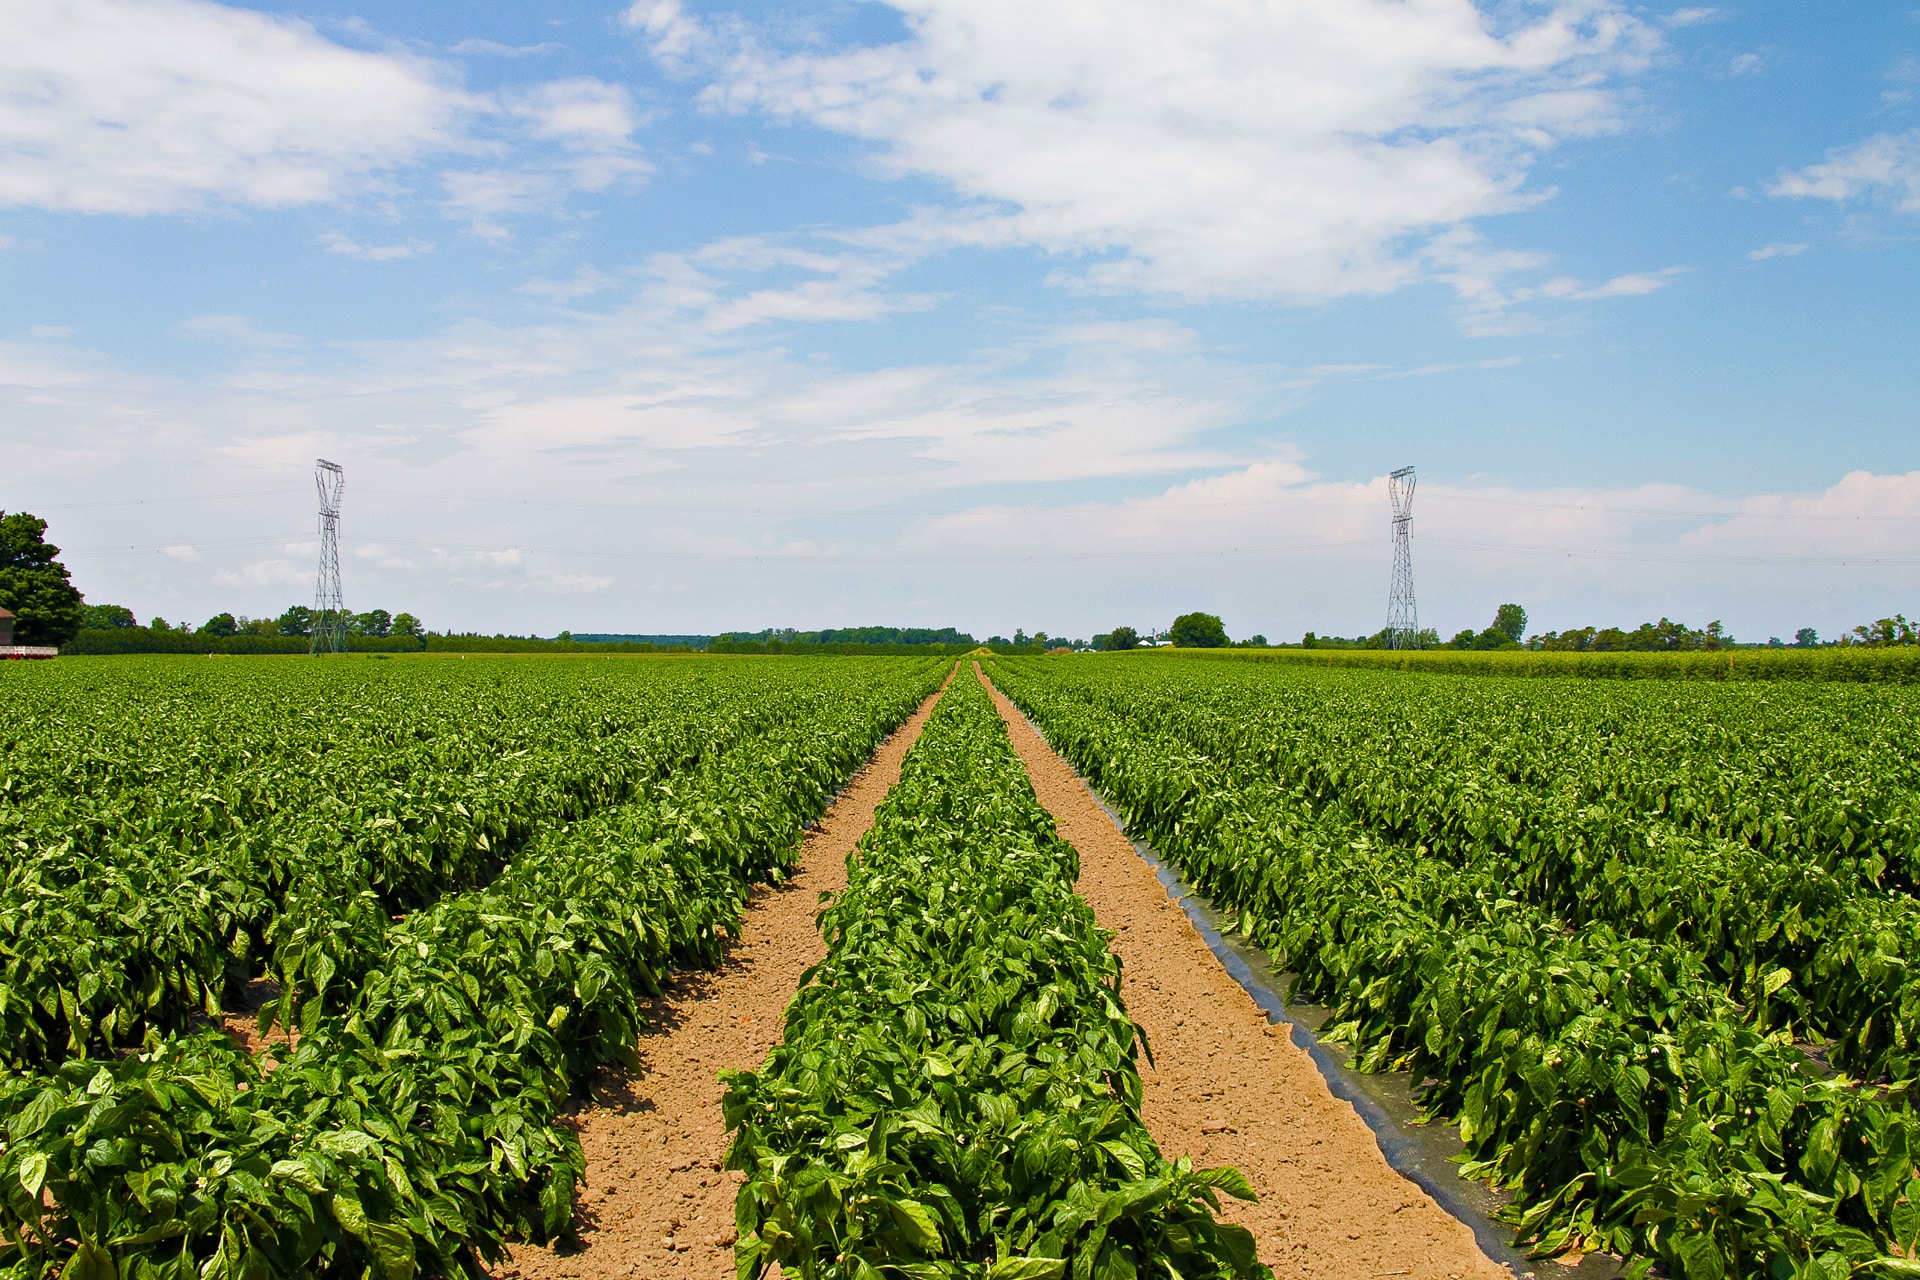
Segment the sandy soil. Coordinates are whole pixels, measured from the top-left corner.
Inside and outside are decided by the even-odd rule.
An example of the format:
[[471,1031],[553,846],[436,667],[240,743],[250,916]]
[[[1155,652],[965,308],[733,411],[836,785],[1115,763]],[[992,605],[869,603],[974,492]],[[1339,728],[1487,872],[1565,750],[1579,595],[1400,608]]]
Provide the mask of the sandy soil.
[[1388,1165],[1372,1133],[1349,1104],[1333,1097],[1314,1064],[1235,982],[1076,772],[1051,751],[1008,700],[989,684],[1042,803],[1082,858],[1078,890],[1114,938],[1124,966],[1123,1000],[1146,1033],[1158,1066],[1142,1065],[1145,1124],[1167,1155],[1189,1154],[1199,1166],[1234,1165],[1245,1173],[1262,1198],[1256,1206],[1230,1201],[1225,1215],[1255,1232],[1261,1257],[1281,1277],[1423,1277],[1429,1280],[1511,1280],[1511,1273],[1484,1256],[1466,1227]]
[[570,1254],[523,1245],[494,1271],[503,1280],[553,1280],[665,1275],[735,1280],[733,1206],[740,1175],[721,1170],[728,1137],[721,1117],[719,1072],[758,1067],[781,1037],[784,1013],[805,969],[824,958],[825,946],[815,924],[820,894],[845,888],[845,859],[866,832],[938,698],[937,693],[855,774],[805,842],[795,874],[786,885],[758,893],[720,969],[683,974],[653,1006],[639,1044],[642,1070],[630,1076],[608,1072],[596,1080],[589,1103],[575,1118],[589,1168],[575,1214],[584,1247]]

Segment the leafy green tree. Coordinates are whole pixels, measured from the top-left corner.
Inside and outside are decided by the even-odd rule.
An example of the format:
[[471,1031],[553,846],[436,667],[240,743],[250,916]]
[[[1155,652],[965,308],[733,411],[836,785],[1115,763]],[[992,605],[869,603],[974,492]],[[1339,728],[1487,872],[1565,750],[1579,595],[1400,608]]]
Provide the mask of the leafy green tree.
[[1804,627],[1795,632],[1794,647],[1809,648],[1816,647],[1819,642],[1817,630],[1810,627]]
[[201,629],[202,634],[223,637],[229,637],[238,633],[238,622],[231,612],[223,612],[212,617]]
[[98,629],[131,628],[137,626],[137,621],[131,610],[122,606],[104,605],[82,605],[80,624],[81,630]]
[[368,636],[383,638],[389,635],[392,627],[392,617],[385,609],[376,609],[353,616],[350,628],[357,634]]
[[1170,634],[1173,644],[1178,647],[1189,648],[1202,648],[1225,647],[1229,642],[1222,620],[1218,616],[1196,612],[1182,615],[1174,620]]
[[312,633],[313,611],[304,605],[293,605],[276,620],[280,635],[300,637],[309,637]]
[[1882,618],[1872,623],[1854,627],[1850,642],[1876,647],[1920,644],[1920,625],[1906,619],[1903,614],[1897,614],[1890,618]]
[[1527,611],[1519,604],[1507,603],[1498,607],[1491,629],[1501,634],[1514,643],[1518,644],[1524,639],[1527,622]]
[[60,645],[75,638],[80,628],[83,605],[81,593],[71,585],[68,570],[58,561],[59,548],[45,542],[46,522],[28,513],[0,511],[0,605],[14,614],[14,643],[33,646]]
[[1135,649],[1139,647],[1139,636],[1136,630],[1129,626],[1120,626],[1112,629],[1107,638],[1106,649],[1115,651]]
[[170,625],[163,617],[155,616],[149,621],[148,626],[149,630],[158,633],[164,633],[170,631]]
[[[391,631],[393,636],[418,639],[424,636],[424,628],[420,620],[409,612],[401,612],[393,617]],[[570,633],[566,633],[570,639]]]

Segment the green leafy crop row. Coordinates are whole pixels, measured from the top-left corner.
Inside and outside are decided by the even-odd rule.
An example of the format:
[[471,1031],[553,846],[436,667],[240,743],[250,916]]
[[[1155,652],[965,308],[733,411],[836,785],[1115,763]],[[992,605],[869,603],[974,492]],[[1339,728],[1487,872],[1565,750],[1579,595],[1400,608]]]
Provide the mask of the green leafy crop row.
[[448,893],[367,935],[352,977],[312,983],[287,1009],[300,1034],[256,1059],[222,1033],[151,1034],[134,1054],[69,1055],[47,1068],[14,1067],[0,1088],[0,1276],[87,1280],[475,1276],[509,1239],[547,1240],[569,1233],[574,1188],[584,1169],[577,1141],[557,1120],[568,1095],[596,1065],[630,1060],[644,999],[673,966],[714,962],[753,882],[780,876],[804,823],[828,804],[835,787],[939,680],[935,663],[796,665],[750,686],[767,708],[755,732],[737,736],[707,703],[717,747],[615,802],[535,830],[487,885]]
[[1215,1221],[1218,1191],[1251,1198],[1245,1179],[1234,1169],[1200,1170],[1162,1156],[1138,1119],[1137,1031],[1119,1000],[1119,963],[1087,905],[1072,892],[1078,861],[1038,803],[984,689],[965,675],[954,680],[849,867],[849,887],[821,916],[830,950],[788,1009],[784,1040],[760,1071],[731,1076],[724,1111],[736,1134],[728,1163],[748,1176],[737,1197],[739,1274],[746,1280],[778,1262],[786,1275],[816,1280],[959,1277],[1028,1280],[1267,1276],[1246,1230]]
[[1165,662],[1113,668],[1093,682],[1059,673],[1088,704],[1124,712],[1129,724],[1167,739],[1155,758],[1157,782],[1136,798],[1141,822],[1159,824],[1161,799],[1177,809],[1190,786],[1283,789],[1289,805],[1364,829],[1369,838],[1501,879],[1509,893],[1578,927],[1591,924],[1692,949],[1737,1002],[1764,1010],[1770,1026],[1827,1045],[1834,1062],[1865,1078],[1906,1078],[1920,1066],[1920,978],[1903,959],[1920,949],[1920,905],[1910,896],[1920,845],[1920,696],[1905,688],[1634,686],[1531,681],[1445,680]]
[[[995,678],[1114,803],[1251,937],[1297,973],[1296,995],[1333,1007],[1324,1035],[1352,1046],[1363,1069],[1406,1068],[1422,1081],[1428,1111],[1458,1121],[1472,1173],[1512,1190],[1511,1221],[1539,1253],[1606,1247],[1689,1278],[1918,1274],[1920,1120],[1910,1111],[1907,1075],[1873,1084],[1819,1070],[1773,1004],[1817,1004],[1821,975],[1773,968],[1736,982],[1722,950],[1742,942],[1709,929],[1714,900],[1681,877],[1688,867],[1614,840],[1606,828],[1551,824],[1552,794],[1505,811],[1487,795],[1527,777],[1529,743],[1504,743],[1505,774],[1484,767],[1485,707],[1447,682],[1376,676],[1375,720],[1356,719],[1363,678],[1311,671],[1239,682],[1212,665],[1213,694],[1185,682],[1171,663],[1133,669],[1003,663]],[[1632,694],[1538,683],[1524,696],[1544,712],[1538,736],[1605,723],[1610,745],[1567,766],[1652,779],[1670,759],[1681,778],[1706,776],[1684,745],[1686,707],[1666,705],[1679,722],[1669,737],[1633,720]],[[1789,866],[1790,843],[1762,848],[1721,835],[1727,866]],[[1643,838],[1682,843],[1699,836],[1622,810]],[[1834,890],[1843,901],[1901,900],[1859,876]],[[1634,915],[1627,902],[1652,912],[1661,874],[1670,875],[1664,916]],[[1386,776],[1396,767],[1439,794],[1413,795]],[[1533,786],[1593,790],[1590,778],[1555,782],[1549,769]],[[1313,743],[1334,743],[1334,761],[1304,761]],[[1370,740],[1379,758],[1371,764],[1341,739]],[[1624,765],[1602,757],[1636,747],[1647,757]],[[1563,882],[1549,893],[1539,866],[1549,863]],[[1260,716],[1262,698],[1285,705],[1285,716]],[[1482,835],[1467,839],[1477,815],[1492,812]],[[1528,845],[1530,823],[1555,837]],[[1855,916],[1824,919],[1840,935]],[[1851,937],[1856,952],[1887,945]],[[1807,874],[1830,874],[1813,854]]]
[[380,954],[387,921],[451,893],[483,885],[543,828],[579,819],[795,713],[813,693],[762,670],[713,681],[690,664],[505,669],[451,663],[386,670],[368,663],[332,670],[305,665],[142,660],[20,676],[5,671],[9,709],[0,788],[0,1063],[25,1068],[142,1045],[150,1034],[179,1034],[238,999],[248,979],[270,975],[296,994],[348,981]]

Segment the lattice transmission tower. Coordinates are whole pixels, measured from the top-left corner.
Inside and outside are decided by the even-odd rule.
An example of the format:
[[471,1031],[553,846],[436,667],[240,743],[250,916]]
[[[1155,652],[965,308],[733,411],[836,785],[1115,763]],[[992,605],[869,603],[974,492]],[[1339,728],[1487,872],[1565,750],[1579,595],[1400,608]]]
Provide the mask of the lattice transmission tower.
[[319,458],[316,466],[315,479],[319,497],[320,556],[311,634],[310,654],[337,653],[344,651],[347,619],[343,597],[339,553],[339,525],[344,482],[343,469],[335,463]]
[[1392,649],[1410,649],[1418,646],[1419,630],[1411,561],[1411,522],[1416,479],[1414,467],[1410,466],[1390,472],[1388,489],[1393,513],[1394,556],[1386,632],[1387,646]]

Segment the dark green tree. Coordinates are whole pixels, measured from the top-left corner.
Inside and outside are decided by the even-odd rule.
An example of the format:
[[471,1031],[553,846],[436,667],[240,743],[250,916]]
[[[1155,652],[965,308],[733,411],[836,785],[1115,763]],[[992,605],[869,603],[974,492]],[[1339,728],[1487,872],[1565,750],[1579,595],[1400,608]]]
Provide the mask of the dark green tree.
[[1229,642],[1222,620],[1218,616],[1196,612],[1182,615],[1175,619],[1171,627],[1170,638],[1175,646],[1185,648],[1202,648],[1225,647]]
[[393,617],[391,629],[391,634],[398,637],[419,639],[424,635],[423,625],[417,617],[409,612],[401,612]]
[[286,636],[307,637],[312,633],[313,611],[304,605],[293,605],[277,619],[279,633]]
[[1139,636],[1136,630],[1129,626],[1120,626],[1113,628],[1107,637],[1106,648],[1110,650],[1131,650],[1139,647]]
[[133,628],[139,624],[131,610],[122,606],[104,605],[82,605],[80,624],[82,630],[95,629]]
[[385,609],[375,609],[354,616],[351,625],[352,631],[357,634],[382,638],[390,634],[392,623],[392,617]]
[[81,593],[71,585],[67,569],[57,559],[60,549],[45,542],[46,522],[28,513],[0,511],[0,605],[14,614],[14,643],[32,646],[57,646],[75,638],[80,628],[83,605]]
[[1494,621],[1490,629],[1503,635],[1516,644],[1522,642],[1525,637],[1527,618],[1526,610],[1518,604],[1508,603],[1502,605],[1497,609]]
[[1819,643],[1817,629],[1809,627],[1803,627],[1796,632],[1794,643],[1795,647],[1808,648],[1816,647]]
[[211,617],[201,629],[201,634],[220,637],[230,637],[238,633],[238,622],[231,612],[222,612]]

